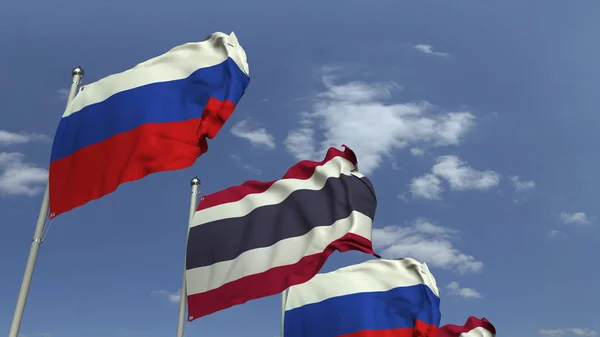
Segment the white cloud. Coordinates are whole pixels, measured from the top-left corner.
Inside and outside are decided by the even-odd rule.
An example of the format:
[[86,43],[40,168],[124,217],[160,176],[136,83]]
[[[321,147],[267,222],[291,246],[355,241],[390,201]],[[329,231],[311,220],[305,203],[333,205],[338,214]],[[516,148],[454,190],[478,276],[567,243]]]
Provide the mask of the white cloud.
[[166,290],[157,290],[151,292],[151,295],[157,295],[166,297],[169,302],[174,303],[178,303],[180,302],[181,290],[179,290],[175,292],[170,292]]
[[57,91],[57,95],[62,99],[67,99],[70,92],[70,89],[66,88],[62,88]]
[[562,212],[560,215],[561,220],[566,224],[590,224],[591,222],[588,216],[583,212],[567,213],[569,212]]
[[251,172],[255,174],[259,175],[263,172],[261,170],[251,165],[245,163],[243,159],[240,157],[236,155],[232,154],[230,154],[230,158],[236,162],[236,165],[241,168],[247,171]]
[[420,148],[411,148],[410,151],[413,156],[418,157],[424,156],[425,152],[425,150]]
[[413,198],[433,200],[439,200],[443,190],[441,178],[448,182],[451,190],[461,191],[468,190],[488,190],[498,185],[500,181],[500,175],[494,171],[489,170],[483,171],[477,171],[461,160],[456,156],[441,156],[436,159],[436,164],[432,167],[431,172],[419,177],[413,178],[409,186]]
[[253,129],[248,126],[248,119],[241,121],[232,127],[231,131],[233,135],[247,140],[253,145],[263,146],[271,150],[276,148],[274,137],[263,128]]
[[430,200],[440,200],[440,195],[443,190],[441,184],[441,180],[433,174],[426,174],[420,177],[413,178],[409,186],[413,198],[425,199]]
[[425,44],[421,44],[413,46],[415,49],[423,53],[433,55],[445,57],[449,57],[450,55],[449,53],[443,52],[435,52],[433,46]]
[[313,122],[310,114],[304,112],[300,114],[301,119],[300,123],[300,127],[293,131],[289,132],[287,137],[284,143],[288,151],[297,158],[301,160],[306,159],[316,159],[315,147],[314,140],[315,132],[313,128]]
[[368,175],[380,166],[384,158],[392,156],[394,150],[417,144],[432,147],[450,146],[459,144],[464,136],[474,125],[475,117],[468,111],[444,112],[427,102],[387,103],[398,86],[394,83],[369,83],[358,81],[337,84],[331,74],[325,74],[322,79],[326,90],[315,97],[312,112],[304,112],[300,114],[300,124],[298,128],[290,132],[285,142],[287,150],[298,159],[321,159],[327,148],[333,146],[338,147],[343,144],[347,145],[355,151],[358,157],[360,170]]
[[511,181],[517,195],[517,196],[513,201],[518,203],[526,201],[529,193],[535,190],[536,186],[535,182],[531,180],[529,181],[522,181],[519,176],[514,176],[508,177]]
[[552,229],[554,230],[549,230],[547,234],[548,239],[553,239],[566,238],[566,234],[558,230],[556,230]]
[[511,176],[510,179],[516,192],[519,193],[523,192],[527,192],[535,189],[536,185],[534,181],[521,181],[519,176]]
[[483,171],[477,171],[461,160],[456,156],[441,156],[436,159],[437,163],[432,168],[432,173],[437,176],[446,180],[450,185],[450,189],[459,191],[466,190],[488,190],[498,185],[500,181],[500,175],[494,171],[489,170]]
[[400,198],[403,202],[408,203],[407,192],[405,192],[400,194],[399,193],[398,198]]
[[598,336],[597,332],[591,329],[581,328],[569,328],[565,329],[543,329],[539,330],[539,334],[548,337],[574,336]]
[[460,273],[479,272],[483,267],[483,263],[476,260],[473,256],[465,254],[458,249],[452,246],[452,241],[457,237],[457,231],[437,225],[429,220],[422,218],[417,218],[408,226],[387,226],[383,228],[373,228],[373,243],[375,248],[384,256],[388,258],[395,258],[410,257],[427,263],[431,266],[455,270]]
[[31,197],[41,192],[46,182],[47,184],[48,172],[46,169],[40,168],[30,163],[25,162],[25,155],[15,152],[0,152],[0,196],[17,196],[22,195]]
[[451,295],[456,295],[464,298],[471,299],[478,299],[483,297],[479,292],[474,289],[470,288],[461,288],[459,283],[455,282],[451,282],[451,283],[447,285],[447,289],[449,289]]
[[50,138],[46,135],[34,133],[18,133],[12,132],[5,130],[0,130],[0,146],[7,146],[12,145],[23,144],[33,142],[50,142]]

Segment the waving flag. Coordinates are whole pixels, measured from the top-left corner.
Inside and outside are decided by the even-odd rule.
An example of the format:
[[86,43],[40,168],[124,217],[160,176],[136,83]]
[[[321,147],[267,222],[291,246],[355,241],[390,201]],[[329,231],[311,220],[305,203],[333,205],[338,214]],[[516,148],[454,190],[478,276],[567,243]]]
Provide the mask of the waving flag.
[[436,337],[436,332],[441,316],[439,308],[439,294],[435,279],[425,264],[407,258],[396,260],[373,260],[340,269],[333,272],[317,275],[308,282],[289,288],[286,304],[284,322],[284,337]]
[[348,147],[343,151],[331,148],[322,162],[302,161],[290,168],[281,180],[270,182],[250,181],[204,197],[190,225],[186,259],[186,274],[189,321],[255,299],[279,293],[290,286],[308,281],[318,272],[326,260],[335,250],[342,251],[356,250],[372,254],[371,231],[377,203],[373,188],[369,180],[356,170],[356,157]]
[[485,318],[479,319],[475,317],[470,316],[464,326],[453,325],[451,324],[445,325],[439,328],[436,337],[495,337],[496,333],[495,327]]
[[49,177],[50,213],[51,218],[112,192],[121,184],[140,179],[154,172],[182,169],[193,165],[198,156],[207,151],[206,138],[213,138],[233,111],[249,84],[249,72],[245,51],[239,44],[235,34],[215,33],[202,42],[184,44],[121,73],[115,74],[83,87],[67,108],[58,126],[52,149]]

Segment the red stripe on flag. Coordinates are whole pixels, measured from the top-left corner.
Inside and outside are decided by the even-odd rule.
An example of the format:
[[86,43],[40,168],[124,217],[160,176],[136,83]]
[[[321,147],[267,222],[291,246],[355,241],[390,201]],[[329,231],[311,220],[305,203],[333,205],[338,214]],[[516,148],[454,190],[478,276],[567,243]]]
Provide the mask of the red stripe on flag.
[[[247,195],[265,192],[269,187],[279,180],[269,182],[251,181],[247,181],[240,185],[227,188],[227,189],[204,196],[198,207],[198,211],[222,204],[239,201]],[[356,156],[352,150],[343,145],[344,150],[342,151],[332,147],[328,151],[324,160],[319,162],[305,160],[298,163],[291,167],[281,179],[286,179],[290,178],[304,180],[309,179],[313,175],[316,168],[323,165],[336,157],[342,157],[357,165],[357,161]]]
[[435,325],[427,324],[421,321],[417,320],[415,324],[414,328],[402,328],[387,330],[364,330],[352,333],[341,335],[337,337],[436,337],[437,331],[438,328]]
[[[233,112],[236,107],[235,103],[227,100],[223,102],[211,97],[207,103],[203,112],[198,131],[198,138],[204,141],[203,143],[206,144],[205,138],[213,139],[217,134]],[[207,151],[206,147],[203,152]]]
[[141,179],[150,174],[164,171],[184,169],[193,165],[198,157],[209,149],[204,135],[212,139],[235,108],[234,104],[228,100],[224,102],[211,98],[206,105],[202,117],[180,122],[145,124],[130,131],[118,134],[102,142],[82,148],[70,156],[55,161],[50,164],[49,182],[50,188],[50,219],[115,191],[120,184]]
[[303,283],[309,280],[317,274],[329,256],[336,250],[342,252],[356,250],[377,256],[372,249],[371,241],[361,236],[352,233],[348,233],[339,239],[333,242],[321,253],[305,256],[298,263],[273,268],[265,272],[244,277],[235,281],[227,283],[220,287],[209,291],[188,296],[188,321],[190,322],[196,319],[233,306],[245,303],[251,300],[273,295],[281,292],[291,286]]

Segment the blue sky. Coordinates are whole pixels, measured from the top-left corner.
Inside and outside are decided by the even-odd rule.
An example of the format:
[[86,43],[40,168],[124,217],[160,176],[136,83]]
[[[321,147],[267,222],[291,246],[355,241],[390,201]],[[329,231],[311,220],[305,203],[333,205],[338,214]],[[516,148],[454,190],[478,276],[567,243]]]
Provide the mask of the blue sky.
[[[248,54],[252,81],[236,112],[194,167],[182,171],[162,173],[120,187],[115,193],[56,218],[41,249],[21,332],[26,337],[160,337],[175,333],[177,306],[168,299],[180,289],[189,197],[189,180],[196,174],[202,179],[202,193],[210,193],[248,179],[276,180],[299,157],[322,158],[324,146],[347,144],[357,152],[361,170],[370,176],[377,191],[379,203],[373,238],[380,252],[389,257],[410,256],[428,263],[442,291],[442,323],[462,324],[469,315],[488,317],[503,336],[519,337],[596,336],[600,330],[596,305],[600,297],[596,264],[600,187],[598,164],[600,85],[599,3],[595,1],[370,1],[293,2],[224,0],[211,2],[71,1],[4,2],[0,7],[0,234],[0,332],[9,329],[40,202],[52,138],[66,101],[63,89],[70,85],[70,70],[79,64],[86,70],[86,84],[160,54],[178,44],[200,40],[214,31],[235,31]],[[187,336],[222,336],[273,337],[279,335],[279,298],[273,295],[187,324]],[[358,253],[334,254],[324,269],[328,271],[369,258]]]

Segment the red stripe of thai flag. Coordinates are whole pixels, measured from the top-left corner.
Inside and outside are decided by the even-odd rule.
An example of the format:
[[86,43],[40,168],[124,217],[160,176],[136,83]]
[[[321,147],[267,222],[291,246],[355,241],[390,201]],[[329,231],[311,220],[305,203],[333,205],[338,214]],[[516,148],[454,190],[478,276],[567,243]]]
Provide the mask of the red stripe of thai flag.
[[465,324],[461,326],[450,324],[445,325],[439,328],[436,337],[495,337],[496,333],[495,327],[485,318],[480,319],[471,315],[467,320]]
[[270,183],[249,182],[206,196],[192,220],[189,234],[186,258],[186,275],[189,321],[251,300],[279,293],[290,286],[308,281],[316,274],[333,252],[355,250],[373,254],[371,242],[371,230],[377,202],[370,181],[356,170],[356,157],[348,147],[343,151],[332,148],[328,152],[325,160],[321,162],[304,161],[294,165],[282,179]]

